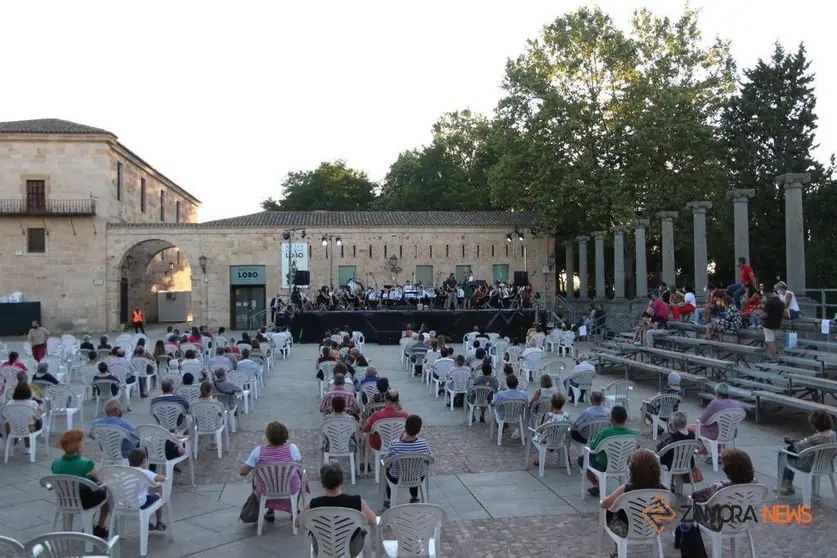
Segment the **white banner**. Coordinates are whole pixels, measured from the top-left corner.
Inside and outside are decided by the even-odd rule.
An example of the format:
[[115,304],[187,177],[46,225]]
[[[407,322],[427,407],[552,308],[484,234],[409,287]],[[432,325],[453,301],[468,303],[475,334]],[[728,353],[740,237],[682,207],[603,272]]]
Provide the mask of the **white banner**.
[[[283,241],[282,246],[282,260],[281,267],[283,271],[282,276],[282,289],[289,289],[289,283],[290,273],[297,271],[309,271],[308,244],[305,242],[293,243],[291,252],[289,257],[289,243]],[[308,285],[296,285],[302,288],[308,288]]]

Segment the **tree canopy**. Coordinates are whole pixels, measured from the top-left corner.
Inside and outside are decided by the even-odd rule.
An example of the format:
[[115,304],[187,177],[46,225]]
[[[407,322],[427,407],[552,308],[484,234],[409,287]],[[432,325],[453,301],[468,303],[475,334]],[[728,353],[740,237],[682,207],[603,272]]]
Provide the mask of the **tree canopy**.
[[375,183],[369,180],[366,173],[347,166],[345,161],[338,160],[333,162],[323,162],[314,171],[297,171],[288,173],[281,186],[284,197],[280,200],[269,198],[260,203],[263,210],[301,211],[322,210],[344,211],[351,210],[367,210],[371,208],[375,197],[374,191]]

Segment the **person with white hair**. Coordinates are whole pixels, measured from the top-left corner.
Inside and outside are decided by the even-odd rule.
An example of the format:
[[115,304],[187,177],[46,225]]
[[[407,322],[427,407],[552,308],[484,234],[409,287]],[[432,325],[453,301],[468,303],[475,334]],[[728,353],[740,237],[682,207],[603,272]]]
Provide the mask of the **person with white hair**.
[[54,385],[59,383],[57,379],[53,375],[49,373],[49,366],[47,362],[40,362],[37,366],[36,371],[32,378],[33,383],[36,381],[48,382]]
[[[717,412],[728,409],[736,409],[741,408],[741,403],[737,400],[729,398],[730,389],[728,384],[721,382],[715,386],[715,397],[705,408],[699,419],[701,423],[701,436],[713,440],[717,439],[718,435],[718,425],[714,423],[708,425],[708,422]],[[690,426],[689,430],[694,431],[696,426]]]
[[571,371],[570,375],[564,380],[565,392],[570,394],[570,402],[573,402],[572,392],[569,386],[578,387],[576,380],[579,376],[590,373],[596,374],[596,368],[593,364],[589,362],[586,354],[578,353],[576,360],[576,364]]
[[86,334],[82,338],[79,348],[83,351],[94,351],[97,349],[92,342],[92,337]]
[[[675,372],[671,372],[668,376],[666,385],[659,391],[658,395],[677,395],[681,397],[685,396],[685,390],[681,385],[681,377],[679,373]],[[659,411],[659,404],[651,405],[650,400],[644,400],[641,405],[640,416],[644,417],[643,420],[650,424],[651,422],[651,414],[657,414]],[[677,411],[680,403],[675,403],[672,411]]]
[[231,382],[226,379],[227,369],[223,367],[220,366],[212,368],[212,371],[214,379],[213,384],[213,390],[216,392],[227,395],[233,395],[242,392],[242,388]]
[[123,418],[123,407],[121,402],[117,397],[107,400],[104,406],[105,416],[93,420],[92,427],[99,425],[111,425],[120,427],[128,431],[129,437],[122,440],[121,447],[121,453],[123,458],[127,458],[129,453],[140,446],[140,440],[136,432],[135,426],[129,421]]

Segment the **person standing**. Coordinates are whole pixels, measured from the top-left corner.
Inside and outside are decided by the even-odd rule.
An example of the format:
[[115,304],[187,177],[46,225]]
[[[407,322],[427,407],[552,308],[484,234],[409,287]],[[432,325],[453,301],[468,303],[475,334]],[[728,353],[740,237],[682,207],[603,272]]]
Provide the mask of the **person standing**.
[[445,304],[445,309],[457,309],[457,298],[458,284],[453,273],[451,273],[448,278],[445,282],[445,286],[446,294],[447,298]]
[[27,335],[27,339],[32,348],[32,355],[35,360],[39,362],[46,356],[47,350],[47,341],[51,333],[37,321],[33,321],[31,325],[32,326]]
[[771,363],[778,363],[778,353],[775,340],[776,333],[780,330],[785,309],[785,305],[773,289],[765,288],[763,293],[767,299],[764,305],[764,311],[762,315],[764,337]]
[[727,287],[727,292],[733,297],[736,307],[741,308],[741,298],[745,291],[745,286],[748,282],[754,285],[758,285],[752,266],[747,263],[744,257],[738,257],[737,267],[740,268],[740,283],[735,283]]
[[278,292],[276,294],[271,300],[270,306],[271,310],[271,323],[276,324],[276,319],[277,315],[280,311],[282,305],[282,301]]
[[144,324],[144,313],[139,307],[135,307],[132,314],[132,320],[135,331],[135,334],[140,332],[145,335]]

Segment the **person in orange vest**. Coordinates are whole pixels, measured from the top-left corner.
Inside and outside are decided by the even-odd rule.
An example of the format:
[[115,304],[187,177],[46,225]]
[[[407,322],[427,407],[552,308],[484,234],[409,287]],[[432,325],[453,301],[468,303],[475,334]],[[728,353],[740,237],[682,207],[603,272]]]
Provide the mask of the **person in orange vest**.
[[145,334],[144,325],[144,312],[138,307],[136,307],[133,312],[133,324],[135,329],[135,333],[140,333]]

